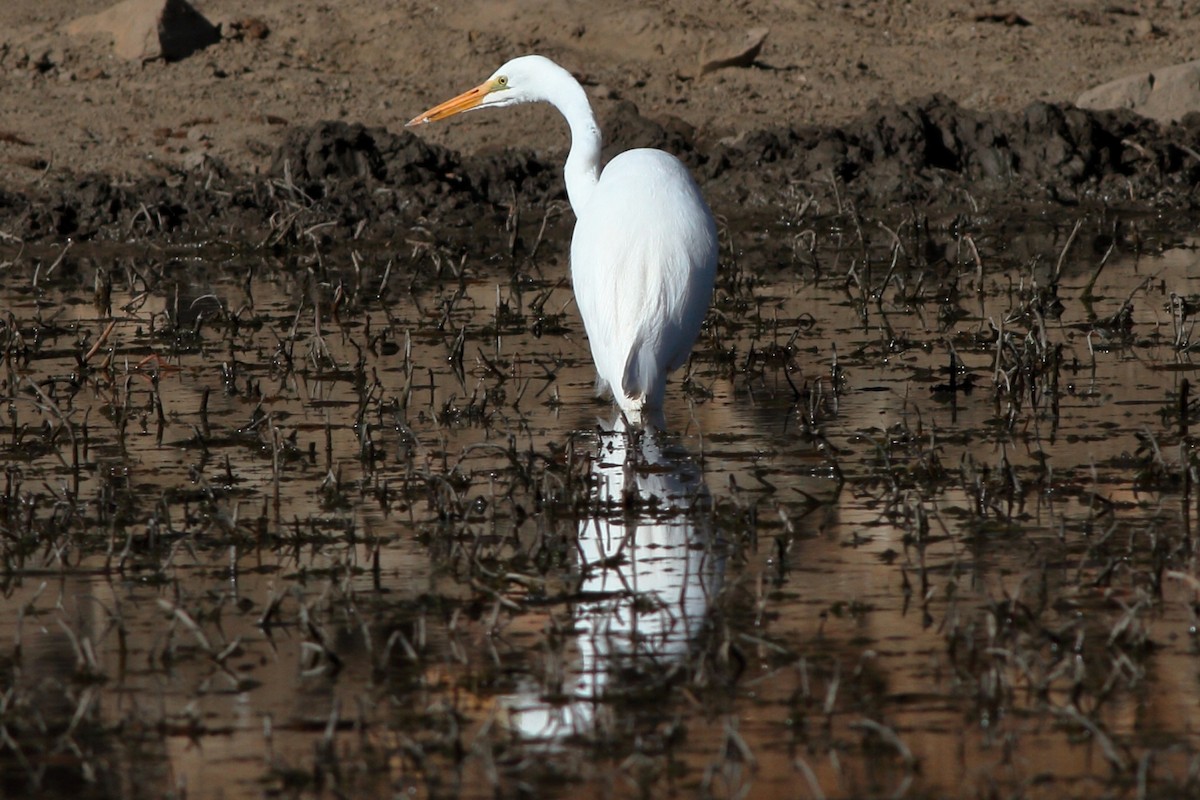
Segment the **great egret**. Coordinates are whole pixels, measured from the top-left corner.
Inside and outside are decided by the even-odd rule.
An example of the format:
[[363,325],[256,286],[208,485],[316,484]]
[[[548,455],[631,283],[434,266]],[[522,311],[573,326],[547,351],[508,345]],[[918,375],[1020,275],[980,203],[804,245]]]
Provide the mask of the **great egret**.
[[566,189],[577,219],[571,246],[571,273],[576,302],[582,317],[599,378],[599,389],[610,388],[619,407],[633,423],[641,421],[643,410],[661,410],[667,374],[686,363],[711,299],[718,257],[717,230],[709,208],[685,166],[676,157],[656,149],[633,149],[617,156],[600,172],[601,134],[584,89],[570,73],[546,57],[531,54],[508,61],[482,84],[418,115],[407,126],[440,120],[464,111],[544,100],[557,108],[570,126],[572,145],[564,166]]

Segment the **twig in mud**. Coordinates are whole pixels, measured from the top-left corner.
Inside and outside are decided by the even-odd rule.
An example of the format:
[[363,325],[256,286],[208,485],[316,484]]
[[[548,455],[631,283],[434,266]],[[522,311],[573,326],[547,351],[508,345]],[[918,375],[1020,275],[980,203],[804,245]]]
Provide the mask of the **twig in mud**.
[[[69,240],[56,259],[46,271],[45,277],[49,278],[61,263],[74,244],[74,240]],[[32,286],[36,288],[39,282],[41,265],[40,261],[35,270],[32,282]]]
[[870,719],[864,718],[849,724],[851,728],[866,730],[874,733],[897,751],[905,765],[909,767],[915,766],[916,759],[909,747],[902,741],[893,729]]
[[515,258],[516,248],[518,238],[520,221],[520,207],[515,190],[515,185],[510,184],[511,202],[508,209],[508,213],[505,222],[505,229],[510,232],[508,247],[508,254],[510,259]]
[[1105,267],[1116,245],[1115,237],[1102,257],[1096,269],[1087,283],[1083,288],[1080,297],[1086,301],[1094,297],[1093,292],[1096,283],[1101,273]]
[[834,195],[836,207],[836,214],[840,216],[844,210],[836,176],[831,169],[830,174],[830,182]]
[[76,656],[75,670],[78,674],[97,676],[102,674],[89,639],[85,638],[81,639],[75,633],[60,617],[56,620],[59,627],[66,636]]
[[43,184],[47,176],[53,165],[53,153],[46,156],[46,163],[44,168],[35,181],[35,185],[39,185]]
[[[77,443],[74,427],[51,397],[45,394],[33,378],[29,377],[27,381],[40,400],[42,409],[52,411],[67,431],[72,445],[72,452],[78,452]],[[56,450],[56,454],[63,466],[69,466],[61,454]]]
[[535,261],[537,254],[543,240],[544,234],[552,215],[556,217],[562,214],[563,208],[563,203],[556,201],[547,204],[540,227],[529,257],[531,262]]
[[724,728],[725,743],[723,744],[727,759],[731,753],[736,753],[737,759],[753,768],[757,766],[757,760],[748,744],[738,731],[734,720],[727,719]]
[[1055,710],[1057,714],[1085,729],[1099,746],[1103,754],[1117,772],[1125,772],[1127,768],[1125,760],[1121,755],[1112,739],[1093,721],[1081,713],[1073,706],[1067,706],[1065,709]]
[[963,238],[970,251],[976,267],[976,290],[977,294],[983,294],[983,278],[984,270],[982,260],[973,237],[968,235]]
[[89,350],[83,359],[83,363],[88,363],[104,345],[107,341],[115,327],[117,320],[113,319],[106,327],[98,339]]
[[1200,153],[1191,147],[1181,142],[1176,142],[1175,146],[1188,155],[1200,163]]
[[1051,285],[1057,285],[1066,256],[1083,224],[1083,219],[1076,220],[1076,222],[1065,244],[1061,251],[1054,270],[1051,281]]
[[804,759],[798,756],[795,760],[794,764],[804,777],[814,800],[825,800],[825,795],[815,774],[811,768]]
[[159,608],[184,625],[193,635],[198,645],[208,654],[213,655],[213,648],[200,626],[190,614],[180,607],[166,600],[160,599],[158,603]]

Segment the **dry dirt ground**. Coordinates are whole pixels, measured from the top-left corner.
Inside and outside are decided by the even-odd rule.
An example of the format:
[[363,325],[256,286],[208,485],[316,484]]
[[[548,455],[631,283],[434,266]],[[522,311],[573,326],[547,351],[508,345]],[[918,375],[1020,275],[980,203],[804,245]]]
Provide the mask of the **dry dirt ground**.
[[[261,172],[287,129],[330,118],[398,130],[413,114],[482,80],[510,56],[536,51],[557,59],[584,80],[600,112],[619,99],[632,100],[649,119],[675,115],[694,126],[699,140],[735,140],[755,131],[809,123],[841,125],[875,104],[943,93],[967,108],[1016,111],[1034,100],[1069,101],[1096,84],[1137,71],[1200,58],[1200,14],[1185,0],[1067,0],[1053,3],[869,0],[627,2],[583,3],[567,0],[471,0],[439,3],[428,0],[197,0],[196,7],[215,23],[257,17],[270,28],[265,39],[229,39],[178,63],[118,61],[104,38],[71,38],[62,31],[67,21],[108,7],[110,0],[4,0],[0,5],[0,74],[4,83],[0,135],[0,187],[18,191],[57,170],[137,177],[193,166],[208,153],[238,171]],[[427,127],[421,136],[466,152],[520,144],[549,154],[566,148],[565,129],[547,108],[528,108]],[[768,37],[754,65],[697,76],[700,59],[738,48],[750,29],[769,27]]]

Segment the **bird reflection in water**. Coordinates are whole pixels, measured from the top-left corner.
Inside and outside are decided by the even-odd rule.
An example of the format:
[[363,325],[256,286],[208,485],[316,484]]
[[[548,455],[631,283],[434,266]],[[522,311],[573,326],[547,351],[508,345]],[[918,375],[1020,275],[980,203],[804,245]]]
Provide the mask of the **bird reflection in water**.
[[577,655],[564,677],[562,697],[545,697],[535,686],[504,699],[510,728],[524,738],[549,742],[591,731],[606,699],[620,694],[624,677],[652,672],[663,676],[687,663],[707,622],[709,607],[723,581],[724,561],[711,525],[710,498],[700,468],[689,453],[660,430],[649,426],[627,429],[621,417],[601,433],[590,471],[594,481],[590,514],[579,521],[578,546],[581,580],[571,614]]

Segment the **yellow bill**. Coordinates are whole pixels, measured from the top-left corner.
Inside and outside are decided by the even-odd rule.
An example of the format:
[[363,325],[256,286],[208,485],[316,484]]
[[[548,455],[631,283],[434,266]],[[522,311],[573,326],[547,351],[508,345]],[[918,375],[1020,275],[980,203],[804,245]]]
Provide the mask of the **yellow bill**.
[[484,83],[436,106],[420,114],[406,123],[406,127],[438,121],[479,106],[485,96],[492,88],[490,83]]

